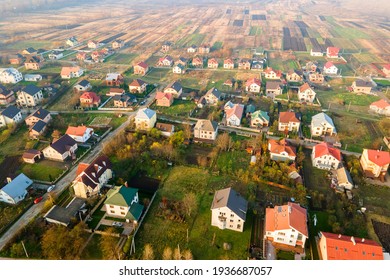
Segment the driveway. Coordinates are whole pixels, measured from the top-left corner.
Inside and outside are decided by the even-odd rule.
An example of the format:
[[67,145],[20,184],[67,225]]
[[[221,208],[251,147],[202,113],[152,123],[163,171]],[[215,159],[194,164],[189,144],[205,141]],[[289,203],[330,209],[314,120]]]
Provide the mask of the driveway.
[[275,248],[270,241],[266,240],[265,243],[265,250],[266,256],[265,254],[266,260],[276,260],[276,252]]

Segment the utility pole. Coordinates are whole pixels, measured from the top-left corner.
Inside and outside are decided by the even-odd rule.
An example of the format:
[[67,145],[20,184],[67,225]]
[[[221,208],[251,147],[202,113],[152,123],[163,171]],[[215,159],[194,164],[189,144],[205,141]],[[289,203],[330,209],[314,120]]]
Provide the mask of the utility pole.
[[347,112],[349,112],[351,103],[351,100],[349,103]]
[[29,258],[29,256],[25,247],[23,240],[21,242],[22,245],[27,258]]

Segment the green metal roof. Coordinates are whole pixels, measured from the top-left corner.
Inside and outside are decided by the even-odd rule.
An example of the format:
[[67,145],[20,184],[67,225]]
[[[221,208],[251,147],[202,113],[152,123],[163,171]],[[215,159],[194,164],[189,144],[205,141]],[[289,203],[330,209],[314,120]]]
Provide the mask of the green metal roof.
[[138,191],[138,189],[125,187],[126,186],[117,186],[107,192],[107,198],[104,204],[108,204],[120,206],[125,207],[129,207],[131,204]]
[[138,203],[133,203],[130,208],[128,212],[125,217],[125,219],[127,219],[137,221],[140,219],[144,206]]
[[269,119],[268,113],[260,110],[256,111],[252,114],[251,118],[252,117],[253,119],[258,117],[261,118],[266,119],[269,123],[270,117]]

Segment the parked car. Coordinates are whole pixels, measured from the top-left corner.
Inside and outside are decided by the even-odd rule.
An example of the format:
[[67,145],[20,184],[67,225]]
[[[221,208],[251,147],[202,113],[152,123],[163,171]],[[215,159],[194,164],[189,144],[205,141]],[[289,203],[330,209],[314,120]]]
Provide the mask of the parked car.
[[56,186],[54,185],[50,185],[52,186],[48,187],[47,192],[51,192]]
[[115,221],[112,223],[112,226],[117,227],[122,227],[123,225],[123,223]]
[[36,204],[40,202],[41,200],[42,202],[43,197],[41,197],[43,196],[39,197],[34,200],[34,204]]

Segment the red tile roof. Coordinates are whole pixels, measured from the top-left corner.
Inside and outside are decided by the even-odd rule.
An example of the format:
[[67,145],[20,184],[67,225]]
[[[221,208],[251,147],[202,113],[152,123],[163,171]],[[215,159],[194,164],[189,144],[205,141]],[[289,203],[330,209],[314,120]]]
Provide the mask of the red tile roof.
[[390,106],[390,103],[383,99],[380,100],[375,102],[374,102],[369,106],[375,106],[379,108],[384,109],[389,106]]
[[311,89],[308,83],[306,83],[302,85],[299,89],[300,92],[306,91],[307,89]]
[[385,64],[383,68],[390,71],[390,64],[386,64],[386,66]]
[[90,164],[84,163],[80,163],[78,166],[76,173],[76,176],[80,175],[89,165]]
[[66,132],[66,134],[70,135],[79,136],[83,136],[85,133],[88,127],[84,126],[79,126],[75,127],[73,126],[69,126]]
[[322,238],[326,238],[326,243],[327,259],[330,260],[384,260],[382,247],[374,241],[360,238],[325,232],[321,232]]
[[224,64],[234,64],[233,60],[229,58],[224,60]]
[[232,116],[234,115],[241,119],[243,114],[244,108],[245,107],[241,104],[233,104],[235,105],[231,108],[227,108],[225,109],[226,115],[226,119],[228,119]]
[[214,64],[218,64],[218,61],[214,58],[212,58],[208,60],[208,64],[211,64],[209,63]]
[[171,93],[157,92],[156,94],[156,98],[155,96],[156,100],[157,100],[161,99],[166,98],[169,100],[172,98],[172,94]]
[[295,112],[280,112],[279,117],[279,122],[282,123],[296,122],[300,122],[296,116]]
[[298,204],[289,202],[287,205],[280,206],[276,206],[273,208],[266,208],[266,219],[265,231],[274,231],[292,229],[296,230],[307,237],[308,237],[307,216],[307,211]]
[[325,64],[324,68],[328,69],[334,66],[334,64],[330,61],[329,61]]
[[373,150],[367,149],[368,159],[372,162],[379,166],[384,166],[388,164],[390,164],[390,152],[375,150]]
[[270,148],[270,152],[272,153],[281,154],[282,152],[286,152],[289,156],[296,156],[296,151],[295,147],[290,146],[286,140],[284,139],[283,139],[279,141],[273,139],[269,139]]
[[148,68],[148,66],[145,62],[141,61],[143,62],[139,62],[136,66],[138,66],[144,68],[144,69]]
[[93,101],[89,103],[100,103],[100,96],[99,96],[94,92],[85,92],[80,96],[80,100],[83,99],[87,99]]
[[338,56],[340,49],[336,47],[328,47],[327,50],[327,54],[329,54],[331,56]]
[[251,78],[246,81],[246,86],[248,86],[248,87],[254,83],[258,85],[259,86],[261,86],[261,80],[256,78]]
[[70,73],[74,72],[78,72],[80,69],[80,67],[79,66],[75,66],[73,67],[62,67],[61,74],[59,75],[63,76],[67,76],[71,74]]
[[315,149],[315,158],[321,157],[325,155],[330,155],[337,159],[337,160],[341,161],[341,155],[340,150],[329,145],[328,143],[324,142],[320,144],[318,144],[314,147]]
[[134,79],[130,84],[129,86],[140,87],[145,84],[146,84],[146,82],[140,79]]

